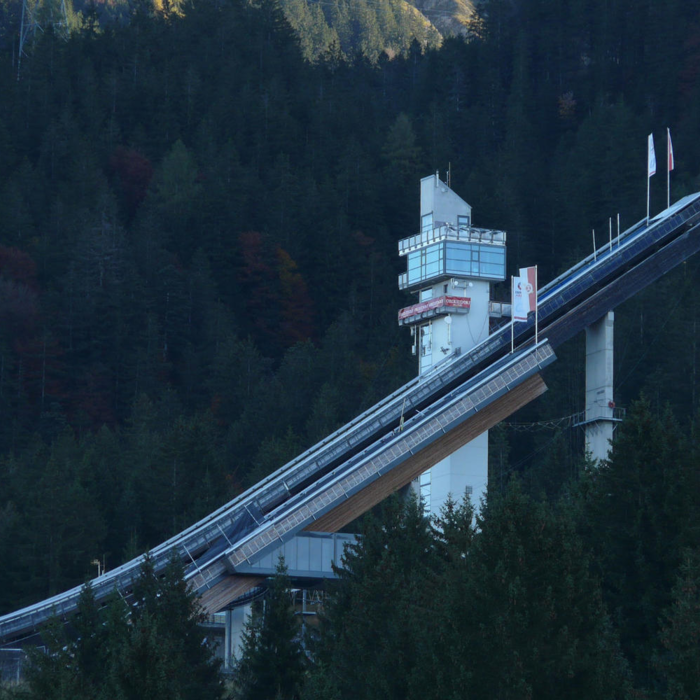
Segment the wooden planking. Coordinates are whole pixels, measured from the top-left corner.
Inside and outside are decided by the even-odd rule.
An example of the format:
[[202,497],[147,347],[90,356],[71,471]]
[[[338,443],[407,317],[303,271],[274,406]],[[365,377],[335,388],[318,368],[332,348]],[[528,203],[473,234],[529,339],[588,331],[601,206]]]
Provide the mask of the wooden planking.
[[547,387],[538,373],[495,401],[431,444],[415,454],[380,478],[307,526],[304,530],[315,531],[335,532],[365,512],[473,439],[509,416],[517,410],[545,392]]
[[208,614],[212,614],[221,610],[230,603],[253,588],[261,584],[265,579],[265,577],[256,576],[232,575],[223,579],[217,583],[211,588],[204,591],[200,597],[200,603],[204,611]]
[[[458,449],[546,391],[547,387],[538,373],[474,415],[433,443],[410,457],[401,464],[305,528],[310,531],[335,532],[408,483]],[[234,600],[264,581],[264,577],[245,575],[231,575],[220,581],[211,588],[202,593],[200,601],[204,610],[209,614],[219,611]]]

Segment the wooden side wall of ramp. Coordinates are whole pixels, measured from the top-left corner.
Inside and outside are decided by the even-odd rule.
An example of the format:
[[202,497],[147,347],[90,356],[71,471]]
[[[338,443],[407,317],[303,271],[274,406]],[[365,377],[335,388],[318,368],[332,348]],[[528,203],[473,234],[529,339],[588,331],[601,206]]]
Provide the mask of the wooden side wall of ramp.
[[409,483],[431,467],[545,392],[548,388],[538,373],[479,412],[474,415],[433,443],[421,450],[331,511],[309,525],[305,530],[334,532],[358,517],[390,495]]
[[[538,373],[531,377],[450,431],[430,445],[419,451],[402,463],[305,528],[310,531],[335,532],[410,482],[428,469],[545,392],[548,388]],[[233,601],[261,583],[264,579],[256,576],[242,575],[232,575],[220,581],[202,594],[201,603],[205,611],[210,614],[221,610]]]
[[263,582],[265,577],[239,575],[232,575],[223,579],[210,588],[204,591],[200,597],[200,603],[204,611],[208,614],[212,614],[221,610],[234,600],[240,597]]

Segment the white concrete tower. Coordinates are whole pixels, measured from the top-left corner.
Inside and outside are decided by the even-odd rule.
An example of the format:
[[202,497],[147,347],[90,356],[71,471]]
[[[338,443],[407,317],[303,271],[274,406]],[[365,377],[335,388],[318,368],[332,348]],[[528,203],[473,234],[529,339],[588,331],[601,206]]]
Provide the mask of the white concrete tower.
[[[399,254],[407,258],[407,272],[399,276],[399,287],[418,294],[418,302],[399,311],[399,324],[410,326],[413,338],[413,351],[418,357],[418,369],[421,376],[429,373],[437,363],[454,353],[467,351],[489,336],[490,283],[505,280],[505,232],[472,227],[471,207],[435,175],[421,179],[421,210],[420,233],[399,241]],[[449,493],[458,501],[467,492],[477,507],[486,491],[488,475],[488,434],[484,433],[420,476],[420,492],[427,514],[438,514]]]

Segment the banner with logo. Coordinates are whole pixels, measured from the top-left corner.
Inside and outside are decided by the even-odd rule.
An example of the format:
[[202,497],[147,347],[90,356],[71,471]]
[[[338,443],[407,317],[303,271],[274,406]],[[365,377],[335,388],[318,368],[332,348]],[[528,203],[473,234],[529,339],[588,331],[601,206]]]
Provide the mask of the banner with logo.
[[529,312],[536,310],[537,300],[537,278],[536,267],[530,267],[526,268],[521,268],[519,276],[512,278],[512,319],[515,321],[526,321]]

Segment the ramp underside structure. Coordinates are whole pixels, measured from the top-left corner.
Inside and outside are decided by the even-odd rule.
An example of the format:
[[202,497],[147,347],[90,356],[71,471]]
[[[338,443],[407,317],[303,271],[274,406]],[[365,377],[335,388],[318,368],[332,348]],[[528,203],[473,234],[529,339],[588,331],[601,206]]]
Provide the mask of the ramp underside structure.
[[[151,551],[156,568],[164,567],[174,552],[187,566],[186,579],[201,595],[204,606],[210,613],[222,609],[260,583],[263,577],[255,573],[258,561],[302,533],[335,532],[445,457],[546,391],[540,371],[556,359],[554,349],[700,249],[700,194],[687,196],[653,219],[641,221],[541,289],[538,304],[540,343],[534,344],[534,314],[526,322],[503,326],[467,353],[455,352],[427,373],[411,381],[285,466],[208,516]],[[17,645],[32,636],[53,613],[65,618],[75,611],[80,589],[76,588],[0,618],[0,646]],[[91,582],[97,600],[105,600],[116,590],[128,597],[142,561],[141,556]],[[515,339],[515,352],[511,353],[511,331]]]

